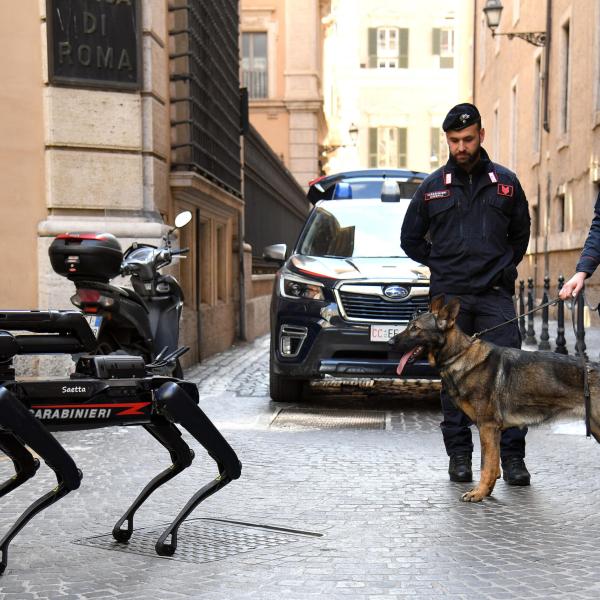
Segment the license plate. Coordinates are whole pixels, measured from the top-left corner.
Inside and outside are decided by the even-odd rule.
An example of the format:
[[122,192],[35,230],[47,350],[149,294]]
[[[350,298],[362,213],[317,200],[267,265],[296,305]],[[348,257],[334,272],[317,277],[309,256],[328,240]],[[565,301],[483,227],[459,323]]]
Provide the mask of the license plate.
[[370,330],[370,341],[375,342],[386,342],[405,329],[405,325],[371,325]]
[[86,319],[95,337],[98,337],[99,330],[102,322],[103,317],[96,315],[85,315],[85,319]]

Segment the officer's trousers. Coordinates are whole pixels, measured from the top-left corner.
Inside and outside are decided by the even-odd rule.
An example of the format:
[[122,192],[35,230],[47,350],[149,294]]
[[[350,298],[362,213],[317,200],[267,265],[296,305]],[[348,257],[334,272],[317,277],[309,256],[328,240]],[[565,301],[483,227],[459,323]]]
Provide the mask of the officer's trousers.
[[[456,322],[463,332],[469,335],[502,323],[516,316],[512,296],[501,287],[482,294],[472,295],[443,294],[447,303],[452,297],[457,297],[462,305]],[[441,400],[443,419],[441,426],[446,450],[449,456],[459,453],[471,453],[473,449],[471,430],[472,421],[455,405],[442,385]],[[501,458],[514,456],[525,458],[525,437],[528,429],[514,427],[503,431],[501,437]],[[516,348],[521,348],[521,335],[516,321],[483,335],[482,339],[498,345]]]

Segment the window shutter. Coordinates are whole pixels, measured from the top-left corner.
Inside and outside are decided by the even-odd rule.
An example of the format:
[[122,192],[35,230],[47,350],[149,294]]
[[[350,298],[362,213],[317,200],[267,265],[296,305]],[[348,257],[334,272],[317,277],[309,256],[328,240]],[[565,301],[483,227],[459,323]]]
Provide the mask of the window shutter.
[[368,65],[369,68],[377,68],[377,28],[368,28],[368,52],[369,56]]
[[408,62],[409,40],[409,28],[399,28],[399,60],[398,64],[399,68],[408,68]]
[[441,53],[441,32],[440,28],[433,28],[432,31],[432,54],[439,56]]
[[369,128],[369,153],[368,162],[369,168],[375,168],[378,166],[377,161],[377,128]]
[[407,163],[407,128],[397,128],[398,140],[398,167],[406,167]]

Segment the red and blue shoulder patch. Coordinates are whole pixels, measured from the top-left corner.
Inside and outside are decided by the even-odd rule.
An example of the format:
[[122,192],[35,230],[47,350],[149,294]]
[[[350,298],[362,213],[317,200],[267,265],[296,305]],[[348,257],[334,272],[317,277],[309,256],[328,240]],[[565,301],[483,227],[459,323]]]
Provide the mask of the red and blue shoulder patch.
[[509,197],[513,197],[514,193],[514,187],[511,185],[499,183],[497,189],[497,194],[502,196]]

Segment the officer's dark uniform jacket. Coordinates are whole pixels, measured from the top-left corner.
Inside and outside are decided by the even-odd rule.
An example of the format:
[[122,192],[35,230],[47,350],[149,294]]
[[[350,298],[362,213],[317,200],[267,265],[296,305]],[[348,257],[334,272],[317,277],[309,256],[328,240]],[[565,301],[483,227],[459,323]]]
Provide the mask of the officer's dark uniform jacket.
[[594,209],[594,215],[588,236],[579,260],[576,267],[576,272],[585,272],[592,275],[600,263],[600,195],[599,193]]
[[485,150],[481,149],[480,159],[469,175],[451,157],[447,164],[427,177],[417,190],[409,206],[401,229],[401,246],[410,258],[428,266],[431,272],[431,294],[447,293],[458,294],[479,294],[498,286],[505,288],[512,294],[517,273],[516,267],[525,253],[529,241],[530,219],[526,197],[515,174],[501,165],[491,162]]

